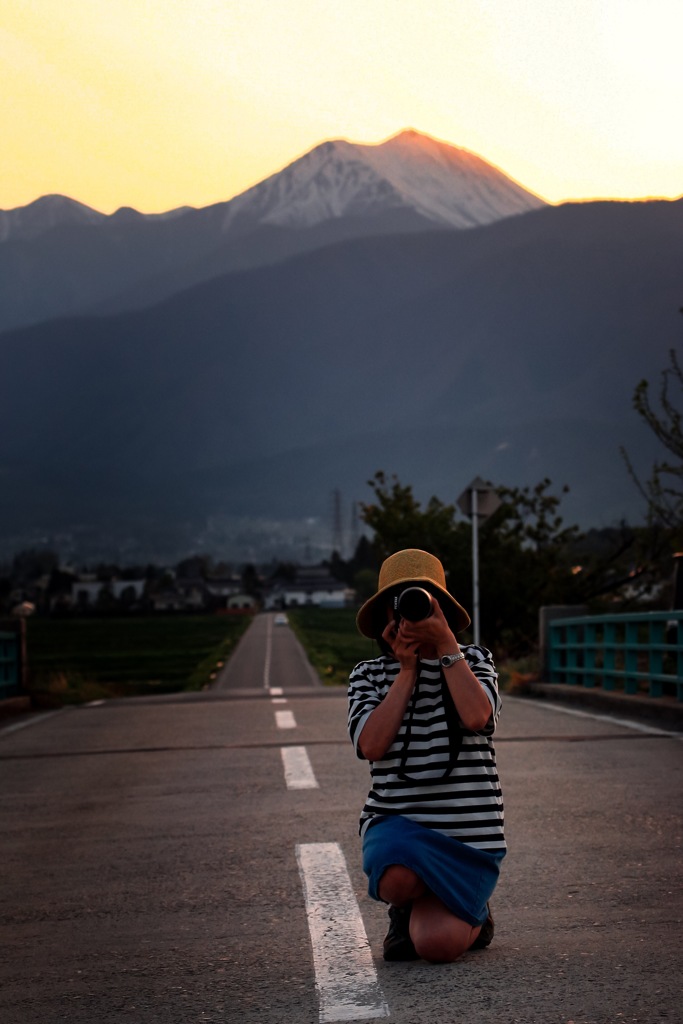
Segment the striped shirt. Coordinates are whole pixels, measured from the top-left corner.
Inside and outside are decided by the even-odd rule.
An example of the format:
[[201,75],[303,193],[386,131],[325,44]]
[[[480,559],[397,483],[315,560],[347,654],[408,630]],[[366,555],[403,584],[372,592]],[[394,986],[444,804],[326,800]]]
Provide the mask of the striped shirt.
[[[371,820],[377,815],[402,815],[479,849],[497,851],[506,849],[503,831],[503,803],[492,738],[501,708],[497,685],[497,677],[491,653],[483,647],[464,645],[461,649],[471,670],[481,683],[491,703],[491,715],[485,728],[476,733],[464,729],[450,698],[439,661],[422,659],[419,663],[418,678],[396,738],[381,760],[370,762],[372,785],[360,818],[360,832],[362,836]],[[348,728],[357,756],[363,759],[358,739],[369,716],[387,694],[400,669],[399,663],[390,655],[359,663],[350,675]]]

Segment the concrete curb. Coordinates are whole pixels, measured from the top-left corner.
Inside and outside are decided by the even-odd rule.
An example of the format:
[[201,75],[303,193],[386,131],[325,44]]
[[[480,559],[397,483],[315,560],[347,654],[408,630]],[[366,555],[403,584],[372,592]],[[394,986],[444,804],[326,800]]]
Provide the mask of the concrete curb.
[[0,721],[10,717],[30,712],[32,709],[30,696],[23,696],[11,697],[0,700]]
[[665,729],[683,732],[683,702],[670,697],[654,698],[641,695],[630,695],[622,693],[569,685],[540,682],[533,682],[514,692],[514,696],[523,697],[527,696],[535,699],[552,701],[638,721],[653,724]]

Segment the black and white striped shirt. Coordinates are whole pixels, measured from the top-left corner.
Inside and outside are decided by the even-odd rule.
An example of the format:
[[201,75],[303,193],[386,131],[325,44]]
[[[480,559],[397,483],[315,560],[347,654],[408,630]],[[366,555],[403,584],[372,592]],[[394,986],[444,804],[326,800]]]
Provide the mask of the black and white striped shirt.
[[[503,828],[503,803],[492,738],[501,708],[497,685],[497,677],[491,653],[483,647],[468,645],[461,647],[468,665],[483,687],[491,703],[492,714],[484,729],[476,733],[464,729],[452,704],[438,660],[420,660],[416,684],[397,736],[382,760],[371,762],[372,786],[360,818],[360,834],[364,833],[371,819],[378,815],[402,815],[482,850],[498,851],[506,849]],[[348,729],[358,757],[363,758],[358,742],[367,718],[382,701],[400,670],[399,663],[390,655],[357,664],[350,677]]]

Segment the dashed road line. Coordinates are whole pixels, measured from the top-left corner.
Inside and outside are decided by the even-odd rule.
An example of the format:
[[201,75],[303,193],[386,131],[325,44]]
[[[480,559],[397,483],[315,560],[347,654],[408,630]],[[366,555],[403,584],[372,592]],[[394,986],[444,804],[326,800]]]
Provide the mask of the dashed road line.
[[308,789],[315,789],[319,788],[306,748],[302,746],[281,747],[281,754],[287,788],[291,790]]
[[275,714],[277,728],[284,729],[296,728],[296,723],[293,712],[289,710],[285,710],[281,711],[276,711]]
[[389,1016],[389,1009],[378,981],[370,947],[343,853],[338,843],[297,844],[296,853],[302,884],[312,948],[316,983],[319,1000],[319,1024],[346,1021],[356,1021]]

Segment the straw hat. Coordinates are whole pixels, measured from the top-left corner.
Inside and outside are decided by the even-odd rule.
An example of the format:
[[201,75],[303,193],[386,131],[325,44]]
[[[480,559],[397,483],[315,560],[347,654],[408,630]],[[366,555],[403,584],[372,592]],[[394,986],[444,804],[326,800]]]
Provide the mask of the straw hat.
[[447,620],[455,633],[463,629],[470,624],[470,616],[447,590],[444,570],[441,563],[435,556],[418,549],[407,549],[395,553],[385,560],[380,569],[377,593],[362,605],[358,613],[356,621],[359,631],[368,638],[376,639],[380,636],[385,624],[377,614],[385,603],[391,589],[401,584],[422,584],[437,597]]

